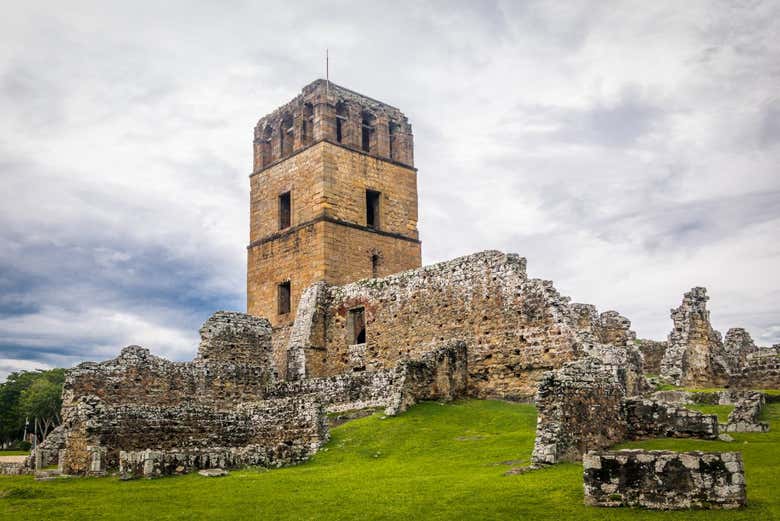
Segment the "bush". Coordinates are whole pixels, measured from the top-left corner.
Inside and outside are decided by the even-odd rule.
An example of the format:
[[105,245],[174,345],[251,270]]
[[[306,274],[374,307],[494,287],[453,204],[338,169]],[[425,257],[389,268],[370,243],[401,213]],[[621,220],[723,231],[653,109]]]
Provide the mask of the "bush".
[[32,446],[32,444],[28,441],[24,440],[20,440],[15,443],[14,444],[11,448],[11,450],[26,451],[30,451]]

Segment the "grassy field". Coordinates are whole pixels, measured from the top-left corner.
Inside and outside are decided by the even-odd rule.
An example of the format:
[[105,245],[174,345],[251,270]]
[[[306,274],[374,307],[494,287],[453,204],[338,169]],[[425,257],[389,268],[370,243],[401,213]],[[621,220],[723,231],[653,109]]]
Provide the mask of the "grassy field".
[[684,406],[689,409],[698,411],[707,414],[712,414],[717,415],[719,423],[727,423],[729,414],[733,411],[734,407],[733,405],[719,405],[697,404],[688,404]]
[[622,445],[626,447],[684,450],[741,450],[745,461],[750,507],[741,511],[703,511],[668,513],[631,509],[600,509],[582,506],[581,465],[565,464],[521,475],[503,476],[508,469],[527,464],[533,443],[535,427],[534,406],[493,401],[466,401],[448,405],[424,402],[397,418],[382,418],[380,413],[334,427],[330,444],[310,462],[300,466],[270,471],[250,470],[235,471],[225,478],[205,478],[195,475],[161,479],[124,482],[112,477],[36,482],[30,477],[0,477],[0,519],[16,520],[181,519],[194,520],[303,519],[416,519],[453,520],[457,519],[610,520],[780,520],[780,404],[770,404],[767,415],[773,431],[763,434],[733,434],[736,442],[660,439]]

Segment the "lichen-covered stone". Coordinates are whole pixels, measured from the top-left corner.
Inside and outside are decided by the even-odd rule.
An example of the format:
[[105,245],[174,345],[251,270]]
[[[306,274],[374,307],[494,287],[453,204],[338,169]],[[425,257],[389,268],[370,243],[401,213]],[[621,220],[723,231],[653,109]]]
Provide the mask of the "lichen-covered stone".
[[768,424],[759,420],[762,410],[765,405],[765,394],[758,392],[748,392],[740,399],[735,404],[734,408],[729,415],[727,423],[724,427],[726,432],[766,432],[770,429]]
[[197,358],[191,362],[174,362],[152,355],[149,350],[139,346],[128,346],[114,359],[99,363],[85,362],[67,371],[63,391],[63,410],[69,408],[81,397],[89,395],[98,396],[105,404],[120,404],[173,405],[192,402],[229,406],[241,401],[254,401],[262,398],[276,380],[271,343],[271,329],[267,320],[236,312],[217,312],[204,323],[200,331],[201,339]]
[[741,454],[737,452],[716,453],[633,450],[591,451],[583,459],[585,500],[586,505],[607,507],[634,506],[662,510],[673,510],[699,508],[735,509],[746,505],[746,490],[744,470]]
[[650,375],[659,375],[661,371],[661,362],[668,346],[667,341],[657,341],[645,339],[637,339],[636,344],[643,356],[643,365],[645,374]]
[[627,422],[629,437],[635,439],[658,437],[694,437],[706,439],[716,439],[719,433],[717,416],[706,414],[683,407],[658,401],[638,398],[630,398],[625,401],[625,421]]
[[375,407],[384,407],[387,415],[395,415],[406,410],[410,406],[420,400],[449,400],[466,395],[467,386],[467,352],[464,342],[452,342],[412,360],[402,360],[394,368],[345,373],[329,377],[311,378],[281,382],[269,391],[273,397],[295,396],[305,393],[317,393],[329,412],[338,412]]
[[552,464],[562,461],[578,461],[587,450],[605,448],[627,439],[638,439],[658,436],[716,438],[718,434],[718,424],[716,415],[708,415],[668,403],[627,396],[625,383],[620,373],[597,358],[587,358],[566,364],[560,369],[546,374],[536,395],[537,425],[535,444],[531,459],[535,465]]
[[[247,465],[280,466],[304,461],[328,439],[327,420],[322,406],[313,395],[240,403],[228,411],[203,404],[181,404],[172,406],[108,405],[96,397],[83,397],[71,411],[66,423],[67,429],[64,469],[67,474],[96,474],[119,466],[125,476],[164,475],[174,473],[177,467],[184,466],[186,470],[201,468]],[[156,471],[143,470],[153,460]],[[210,457],[215,454],[232,455],[227,459]],[[121,451],[126,453],[124,465],[121,460]],[[159,457],[150,456],[144,451],[151,451]],[[147,454],[142,459],[138,453]]]
[[706,303],[709,298],[706,294],[706,288],[696,287],[685,294],[681,306],[670,311],[674,326],[669,336],[668,347],[661,362],[661,376],[672,384],[686,386],[723,386],[729,382],[729,370],[728,357],[723,346],[720,334],[711,327],[710,314],[706,307]]
[[623,411],[623,401],[625,397],[625,390],[613,372],[604,366],[597,358],[587,358],[582,360],[569,363],[559,370],[547,373],[540,384],[536,395],[537,425],[535,444],[531,459],[534,464],[552,464],[562,461],[578,461],[586,451],[610,446],[623,440],[628,433]]
[[[615,312],[596,313],[595,307],[571,303],[556,291],[551,282],[527,278],[524,259],[514,254],[487,251],[378,279],[369,279],[342,286],[314,285],[304,292],[290,337],[287,376],[293,379],[326,377],[362,370],[375,371],[394,367],[401,360],[416,359],[445,342],[456,340],[465,342],[468,353],[468,392],[470,396],[527,399],[532,397],[544,372],[584,356],[609,357],[626,372],[626,380],[633,389],[642,387],[641,357],[633,345],[635,335],[629,328],[630,322]],[[363,309],[366,323],[366,343],[354,346],[347,326],[350,310]]]

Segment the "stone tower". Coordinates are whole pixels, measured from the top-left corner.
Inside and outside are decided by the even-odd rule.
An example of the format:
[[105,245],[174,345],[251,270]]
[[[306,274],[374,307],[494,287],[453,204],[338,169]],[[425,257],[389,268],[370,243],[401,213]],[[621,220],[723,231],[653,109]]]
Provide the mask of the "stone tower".
[[[260,120],[254,130],[254,167],[250,179],[250,242],[248,246],[247,301],[248,313],[268,318],[276,330],[292,324],[300,294],[312,283],[322,281],[339,285],[370,277],[379,277],[421,266],[421,247],[417,227],[418,216],[416,170],[413,165],[413,135],[407,118],[396,108],[320,79],[304,87],[300,95]],[[283,341],[288,336],[280,333],[274,343]]]

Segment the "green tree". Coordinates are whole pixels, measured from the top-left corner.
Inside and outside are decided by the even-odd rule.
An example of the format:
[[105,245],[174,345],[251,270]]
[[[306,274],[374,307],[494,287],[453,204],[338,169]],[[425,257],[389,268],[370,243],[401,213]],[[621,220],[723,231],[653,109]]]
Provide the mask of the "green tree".
[[0,384],[0,442],[12,442],[22,439],[26,418],[33,422],[34,418],[38,418],[46,433],[59,423],[59,413],[61,406],[61,393],[65,369],[53,369],[42,371],[22,371],[11,373],[4,382]]

